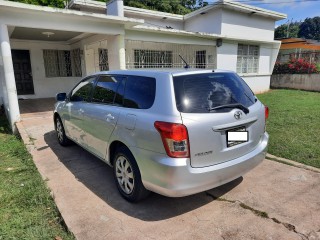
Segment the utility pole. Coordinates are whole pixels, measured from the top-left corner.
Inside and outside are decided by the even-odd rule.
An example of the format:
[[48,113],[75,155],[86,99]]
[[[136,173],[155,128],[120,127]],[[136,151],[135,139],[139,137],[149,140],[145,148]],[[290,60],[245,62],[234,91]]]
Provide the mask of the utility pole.
[[287,38],[289,38],[289,32],[290,26],[293,20],[293,18],[290,20],[292,21],[288,20],[287,25]]

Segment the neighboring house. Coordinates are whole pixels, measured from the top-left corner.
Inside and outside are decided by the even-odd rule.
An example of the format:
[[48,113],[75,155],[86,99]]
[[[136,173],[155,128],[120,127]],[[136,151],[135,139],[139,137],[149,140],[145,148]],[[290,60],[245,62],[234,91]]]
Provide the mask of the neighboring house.
[[12,125],[20,118],[18,99],[42,98],[53,97],[58,92],[67,91],[84,76],[97,71],[103,70],[145,68],[180,68],[184,66],[179,54],[194,68],[216,68],[236,71],[250,86],[256,92],[263,92],[269,89],[271,75],[280,45],[279,41],[273,41],[275,21],[286,18],[286,15],[264,9],[225,0],[220,1],[185,15],[172,14],[123,6],[122,0],[113,0],[108,2],[106,7],[104,3],[88,0],[74,0],[69,3],[68,9],[59,9],[30,5],[14,2],[0,1],[0,41],[1,45],[0,64],[0,96]]
[[283,62],[287,62],[289,61],[291,57],[300,58],[306,58],[310,60],[310,62],[320,62],[320,43],[316,40],[307,39],[299,38],[286,38],[282,39],[278,39],[281,41],[281,45],[280,50],[278,56],[278,61]]

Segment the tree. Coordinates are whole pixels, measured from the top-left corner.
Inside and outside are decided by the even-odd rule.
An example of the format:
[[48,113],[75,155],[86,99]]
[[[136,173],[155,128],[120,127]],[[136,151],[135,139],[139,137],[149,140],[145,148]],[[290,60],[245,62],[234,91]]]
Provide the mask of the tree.
[[60,8],[64,8],[65,6],[65,1],[63,0],[14,0],[12,1],[18,2],[30,4],[43,6],[47,6]]
[[320,41],[320,17],[315,17],[313,18],[306,18],[302,24],[301,23],[300,29],[298,35],[299,37],[307,39],[312,39]]
[[[275,33],[274,37],[275,39],[288,38],[286,37],[293,38],[297,38],[298,36],[299,28],[301,23],[299,22],[292,22],[294,23],[284,24],[283,24],[279,26],[275,29]],[[289,29],[289,33],[288,31]]]

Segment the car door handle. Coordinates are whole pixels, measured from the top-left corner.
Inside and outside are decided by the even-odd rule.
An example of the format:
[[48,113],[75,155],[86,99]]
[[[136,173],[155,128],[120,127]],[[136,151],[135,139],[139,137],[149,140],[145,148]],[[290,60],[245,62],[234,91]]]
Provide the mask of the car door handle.
[[108,113],[110,114],[107,114],[106,119],[109,120],[114,120],[115,118],[112,114]]

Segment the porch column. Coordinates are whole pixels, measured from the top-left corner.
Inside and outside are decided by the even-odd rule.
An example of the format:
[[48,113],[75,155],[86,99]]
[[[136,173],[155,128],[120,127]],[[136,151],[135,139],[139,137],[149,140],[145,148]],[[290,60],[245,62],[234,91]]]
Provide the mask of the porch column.
[[10,125],[11,123],[12,131],[15,133],[17,130],[14,123],[20,120],[20,114],[18,102],[18,98],[16,88],[11,52],[11,48],[9,38],[7,26],[4,24],[0,24],[0,46],[1,44],[0,52],[2,59],[1,63],[3,70],[3,74],[4,80],[2,85],[3,87],[3,94],[6,113],[9,119]]
[[125,43],[124,34],[118,34],[120,35],[113,36],[109,38],[108,39],[109,62],[109,66],[110,70],[117,70],[122,69],[120,70],[126,69],[125,54]]

